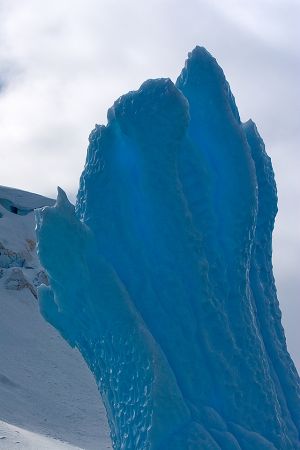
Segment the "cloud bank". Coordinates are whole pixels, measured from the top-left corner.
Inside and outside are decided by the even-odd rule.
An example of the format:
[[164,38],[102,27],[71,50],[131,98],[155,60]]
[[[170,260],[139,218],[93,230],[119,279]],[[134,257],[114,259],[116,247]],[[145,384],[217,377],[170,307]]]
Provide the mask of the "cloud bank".
[[236,98],[242,119],[253,118],[263,136],[269,154],[272,158],[279,190],[279,212],[274,239],[274,262],[280,298],[287,330],[289,347],[300,368],[300,356],[297,347],[300,336],[297,323],[300,316],[299,293],[300,239],[297,227],[300,221],[299,144],[300,91],[299,30],[300,7],[298,0],[256,0],[247,3],[240,0],[189,0],[185,2],[166,0],[142,2],[134,0],[54,0],[50,3],[37,0],[1,0],[0,5],[0,150],[1,154],[0,183],[54,196],[57,184],[61,185],[74,197],[84,162],[88,135],[95,123],[106,123],[106,111],[116,98],[127,91],[138,88],[146,78],[169,77],[175,80],[189,51],[197,44],[205,46],[217,59],[224,70]]

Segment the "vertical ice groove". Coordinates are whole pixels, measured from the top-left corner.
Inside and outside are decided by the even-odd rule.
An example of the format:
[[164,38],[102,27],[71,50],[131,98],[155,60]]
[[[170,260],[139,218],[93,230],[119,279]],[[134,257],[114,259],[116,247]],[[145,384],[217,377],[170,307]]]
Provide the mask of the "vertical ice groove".
[[175,85],[170,79],[147,80],[140,88],[121,97],[109,110],[107,126],[97,125],[90,135],[86,163],[82,174],[75,209],[69,202],[64,192],[59,189],[57,205],[38,211],[37,226],[40,259],[49,274],[50,287],[40,287],[40,309],[45,318],[58,329],[68,342],[80,350],[94,375],[107,411],[114,448],[118,450],[258,449],[299,450],[299,377],[287,351],[272,269],[272,232],[277,208],[276,187],[271,164],[253,122],[242,125],[235,101],[223,72],[213,57],[204,48],[196,47],[189,55],[184,68]]
[[285,402],[298,429],[300,428],[300,410],[297,400],[300,396],[298,374],[287,350],[284,332],[281,322],[281,316],[272,268],[272,234],[277,208],[277,192],[271,160],[266,153],[264,144],[253,121],[249,121],[243,125],[255,164],[258,183],[258,194],[259,204],[256,228],[253,246],[250,276],[252,293],[255,301],[260,328],[272,367],[279,380],[283,395],[279,397],[285,408]]

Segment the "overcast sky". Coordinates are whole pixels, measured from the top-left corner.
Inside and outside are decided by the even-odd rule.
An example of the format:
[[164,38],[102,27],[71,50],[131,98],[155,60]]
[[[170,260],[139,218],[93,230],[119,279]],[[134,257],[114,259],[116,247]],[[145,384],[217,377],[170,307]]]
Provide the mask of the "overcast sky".
[[22,188],[54,197],[57,185],[62,186],[73,199],[77,189],[79,176],[84,164],[88,136],[95,123],[106,123],[106,111],[121,94],[138,87],[146,78],[169,77],[175,80],[183,65],[187,54],[196,44],[203,45],[215,56],[222,67],[232,88],[243,120],[251,118],[256,122],[273,162],[279,191],[279,211],[274,239],[274,262],[278,288],[290,349],[300,369],[300,325],[300,238],[298,229],[300,222],[300,159],[299,150],[300,84],[299,41],[300,0],[294,0],[165,0],[50,0],[0,0],[0,184]]

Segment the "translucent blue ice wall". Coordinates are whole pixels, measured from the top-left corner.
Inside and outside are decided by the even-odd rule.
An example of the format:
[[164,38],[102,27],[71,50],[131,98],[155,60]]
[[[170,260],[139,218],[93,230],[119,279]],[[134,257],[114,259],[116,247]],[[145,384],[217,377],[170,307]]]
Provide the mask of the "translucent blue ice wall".
[[37,217],[38,248],[41,261],[49,275],[51,287],[42,287],[39,293],[40,309],[46,320],[56,327],[71,345],[78,348],[94,375],[106,407],[114,448],[128,450],[224,450],[299,449],[300,409],[299,377],[287,350],[272,270],[272,233],[277,207],[276,187],[271,162],[253,122],[241,123],[235,101],[222,71],[215,60],[205,49],[197,47],[189,56],[185,66],[175,85],[168,79],[147,80],[139,89],[118,99],[108,113],[108,126],[96,126],[92,133],[75,209],[68,201],[63,191],[59,191],[56,205],[39,211]]

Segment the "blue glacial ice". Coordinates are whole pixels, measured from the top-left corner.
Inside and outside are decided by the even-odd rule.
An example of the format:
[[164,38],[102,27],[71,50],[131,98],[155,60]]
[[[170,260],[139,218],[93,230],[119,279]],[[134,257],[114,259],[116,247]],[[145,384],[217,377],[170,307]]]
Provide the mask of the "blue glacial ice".
[[298,375],[287,350],[272,270],[272,232],[277,209],[277,194],[271,162],[265,151],[264,144],[253,122],[242,123],[230,88],[218,63],[204,48],[196,47],[190,54],[175,85],[170,79],[147,80],[140,88],[119,98],[109,110],[107,127],[97,125],[90,135],[87,156],[75,207],[68,200],[64,192],[59,188],[56,206],[37,211],[38,254],[49,276],[50,287],[42,286],[39,291],[40,310],[46,320],[58,329],[71,346],[78,348],[96,379],[107,413],[114,448],[118,450],[234,450],[291,450],[300,449],[300,387]]

